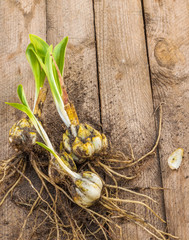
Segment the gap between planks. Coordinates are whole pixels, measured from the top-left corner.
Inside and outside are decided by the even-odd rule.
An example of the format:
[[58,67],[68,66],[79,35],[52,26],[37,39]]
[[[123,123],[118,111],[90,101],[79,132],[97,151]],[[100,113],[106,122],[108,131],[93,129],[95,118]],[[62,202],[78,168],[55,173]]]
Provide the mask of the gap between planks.
[[[147,33],[146,24],[145,13],[144,0],[141,0],[141,6],[143,19],[144,29],[144,34],[146,46],[146,54],[148,66],[149,73],[150,85],[151,85],[152,99],[154,110],[155,113],[156,109],[154,103],[154,97],[152,84],[151,69],[149,56],[148,43]],[[159,162],[160,173],[161,187],[163,187],[163,180],[161,164],[160,160],[159,147],[159,143],[156,149],[158,162]],[[167,221],[165,205],[165,199],[164,190],[163,192],[163,200],[164,216],[166,223],[166,227],[167,225]],[[156,117],[155,122],[156,135],[158,135],[158,120]]]

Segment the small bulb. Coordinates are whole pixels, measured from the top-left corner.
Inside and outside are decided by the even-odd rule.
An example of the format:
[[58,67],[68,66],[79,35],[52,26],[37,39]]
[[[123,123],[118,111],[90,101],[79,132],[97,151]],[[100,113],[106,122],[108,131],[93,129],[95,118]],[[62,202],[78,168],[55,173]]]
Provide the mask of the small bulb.
[[12,128],[10,129],[9,134],[9,141],[13,147],[14,148],[15,148],[22,151],[30,151],[32,145],[35,145],[37,138],[37,133],[34,131],[33,133],[33,126],[30,120],[23,118],[14,124]]
[[88,171],[81,173],[81,178],[77,179],[75,182],[76,190],[75,188],[75,193],[73,197],[73,198],[76,203],[85,207],[89,207],[100,198],[103,185],[101,180],[99,176],[98,175]]

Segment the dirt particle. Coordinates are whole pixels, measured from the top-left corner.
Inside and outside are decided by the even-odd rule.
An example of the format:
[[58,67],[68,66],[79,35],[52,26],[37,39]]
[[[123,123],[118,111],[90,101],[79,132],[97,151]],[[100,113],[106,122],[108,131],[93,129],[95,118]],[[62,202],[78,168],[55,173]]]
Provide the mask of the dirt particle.
[[9,223],[9,221],[5,220],[3,222],[4,225],[8,225]]
[[18,67],[18,75],[21,75],[21,69],[22,68]]
[[115,76],[116,81],[117,80],[121,80],[123,77],[123,72],[121,72],[119,71]]
[[152,20],[150,14],[146,12],[145,13],[145,24],[148,25],[150,24]]

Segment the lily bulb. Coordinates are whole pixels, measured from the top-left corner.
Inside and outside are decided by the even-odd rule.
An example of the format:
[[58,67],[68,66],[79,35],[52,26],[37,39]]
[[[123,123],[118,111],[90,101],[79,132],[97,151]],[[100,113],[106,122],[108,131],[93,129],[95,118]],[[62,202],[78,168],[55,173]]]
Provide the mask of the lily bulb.
[[54,159],[54,165],[58,170],[60,174],[62,173],[65,177],[65,175],[69,176],[72,181],[71,186],[71,194],[73,198],[73,199],[77,204],[82,206],[84,207],[88,207],[90,206],[96,201],[100,198],[103,185],[102,181],[98,175],[94,173],[89,171],[85,171],[81,173],[74,172],[71,168],[69,168],[61,158],[52,150],[43,144],[41,143],[37,143],[42,146],[43,146],[53,154],[55,158]]
[[95,174],[89,171],[86,171],[80,174],[80,178],[76,179],[75,184],[75,192],[72,197],[73,197],[73,199],[77,204],[85,207],[89,207],[92,205],[100,198],[103,185],[101,180],[98,175]]
[[81,163],[84,159],[92,157],[95,154],[97,154],[106,149],[108,145],[108,142],[106,136],[102,134],[87,124],[80,124],[76,125],[71,125],[71,126],[63,135],[63,144],[66,151],[75,155],[73,155],[74,160],[78,163]]
[[32,148],[30,147],[35,144],[37,138],[37,134],[34,128],[33,129],[33,125],[29,119],[23,118],[13,125],[9,132],[9,141],[16,151],[20,150],[24,151],[28,151]]

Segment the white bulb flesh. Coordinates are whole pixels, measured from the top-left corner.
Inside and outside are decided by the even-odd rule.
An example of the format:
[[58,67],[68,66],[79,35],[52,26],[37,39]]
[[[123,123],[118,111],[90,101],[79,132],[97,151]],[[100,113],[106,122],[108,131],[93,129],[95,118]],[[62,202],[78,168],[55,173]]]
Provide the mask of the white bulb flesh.
[[101,150],[102,146],[102,142],[101,138],[97,136],[98,137],[93,137],[92,140],[93,145],[95,149],[96,154],[97,153]]
[[184,151],[182,148],[180,148],[176,149],[169,157],[168,160],[168,164],[170,168],[174,170],[174,169],[178,169],[179,168],[181,164]]
[[102,189],[103,185],[101,180],[99,176],[98,175],[93,173],[89,171],[85,171],[83,174],[83,178],[84,177],[90,176],[90,181],[94,183],[101,189]]
[[80,174],[81,178],[76,180],[75,182],[76,186],[76,195],[74,196],[74,200],[76,203],[85,207],[87,207],[91,206],[94,202],[100,198],[103,185],[101,180],[99,176],[89,171],[87,171]]

